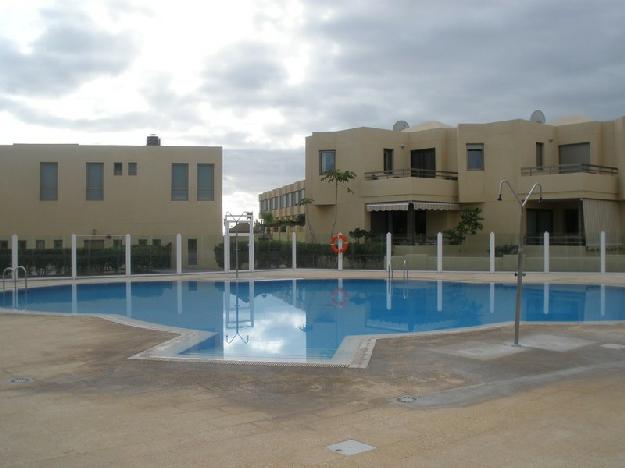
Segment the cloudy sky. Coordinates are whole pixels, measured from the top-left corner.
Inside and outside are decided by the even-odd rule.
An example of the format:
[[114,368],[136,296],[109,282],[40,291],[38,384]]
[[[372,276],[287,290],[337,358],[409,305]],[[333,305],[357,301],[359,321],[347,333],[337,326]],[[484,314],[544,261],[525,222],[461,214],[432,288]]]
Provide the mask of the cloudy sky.
[[549,120],[576,114],[606,120],[625,114],[625,11],[622,0],[448,0],[383,2],[378,0],[226,1],[150,0],[0,0],[0,144],[19,142],[71,142],[83,144],[144,144],[147,133],[159,133],[165,145],[220,145],[224,147],[224,211],[257,210],[257,193],[304,177],[303,138],[312,132],[363,126],[390,128],[398,118],[413,124],[436,119],[449,124],[525,118],[536,108],[543,109]]

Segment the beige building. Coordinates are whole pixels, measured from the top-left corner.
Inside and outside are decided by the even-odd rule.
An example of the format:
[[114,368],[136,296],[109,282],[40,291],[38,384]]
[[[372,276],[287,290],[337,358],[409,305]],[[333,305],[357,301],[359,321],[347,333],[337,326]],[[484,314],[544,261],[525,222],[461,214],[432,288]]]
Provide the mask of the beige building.
[[266,226],[265,231],[275,237],[281,237],[273,234],[297,232],[298,236],[303,237],[304,230],[303,226],[307,209],[305,205],[301,203],[305,196],[305,182],[302,180],[259,194],[259,212],[262,220],[263,214],[269,213],[274,222],[272,226]]
[[162,245],[175,243],[177,232],[183,235],[182,249],[183,263],[189,266],[215,266],[214,245],[222,240],[222,147],[187,147],[161,146],[157,137],[150,137],[147,146],[85,146],[74,144],[19,144],[0,146],[0,249],[10,248],[10,235],[17,234],[21,249],[69,248],[71,235],[78,234],[78,248],[102,248],[123,243],[123,235],[131,234],[133,245]]
[[[416,127],[396,124],[395,129],[357,128],[334,132],[315,132],[306,138],[306,196],[313,200],[307,220],[316,234],[322,237],[336,231],[348,232],[358,227],[381,234],[390,231],[398,243],[416,243],[433,240],[437,232],[456,226],[461,210],[466,207],[481,207],[485,234],[490,231],[513,239],[518,233],[519,209],[510,192],[504,191],[503,201],[497,201],[499,180],[507,179],[518,192],[526,193],[535,182],[543,187],[543,202],[531,201],[528,205],[526,231],[529,243],[539,243],[545,231],[550,232],[552,244],[583,245],[598,242],[599,231],[605,230],[614,242],[622,242],[625,202],[625,117],[606,122],[588,121],[572,123],[550,124],[522,119],[481,124],[461,124],[454,128],[435,122]],[[337,200],[333,184],[321,181],[325,173],[333,169],[354,171],[357,177],[345,186],[339,186]]]

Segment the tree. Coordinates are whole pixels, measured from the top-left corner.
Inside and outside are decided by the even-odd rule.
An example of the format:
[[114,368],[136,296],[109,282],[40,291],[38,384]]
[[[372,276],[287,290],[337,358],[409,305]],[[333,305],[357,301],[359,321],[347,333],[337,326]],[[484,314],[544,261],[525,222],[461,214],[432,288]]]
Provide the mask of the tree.
[[474,235],[483,228],[481,213],[482,212],[481,208],[478,207],[474,208],[466,208],[461,211],[459,223],[454,228],[444,231],[445,239],[452,245],[461,245],[465,240],[468,234]]
[[349,232],[350,237],[354,238],[359,245],[360,243],[360,239],[364,238],[366,240],[368,236],[369,232],[361,228],[355,228],[354,230]]
[[305,197],[299,201],[298,205],[303,206],[305,211],[304,215],[305,219],[304,221],[308,228],[310,234],[310,238],[313,243],[315,242],[314,235],[313,231],[312,231],[310,219],[308,212],[308,205],[309,205],[315,201],[311,198],[307,198]]
[[351,180],[355,179],[357,175],[353,171],[347,170],[343,171],[337,170],[326,172],[321,179],[322,183],[323,182],[335,183],[335,214],[333,223],[332,228],[332,234],[334,234],[336,224],[338,215],[338,189],[339,185],[346,185],[346,189],[348,193],[353,193],[348,184]]

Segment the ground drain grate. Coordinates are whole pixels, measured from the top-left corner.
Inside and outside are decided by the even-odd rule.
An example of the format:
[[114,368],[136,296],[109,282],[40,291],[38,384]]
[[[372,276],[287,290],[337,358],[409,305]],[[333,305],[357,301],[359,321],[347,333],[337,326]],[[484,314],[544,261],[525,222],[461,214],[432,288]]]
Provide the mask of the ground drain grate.
[[416,401],[417,401],[417,397],[409,395],[405,395],[397,398],[397,401],[401,403],[412,403]]
[[15,377],[9,380],[10,385],[11,384],[27,384],[33,382],[33,379],[28,377]]
[[326,447],[333,452],[348,456],[354,455],[365,452],[370,451],[375,449],[375,447],[352,439],[349,439]]
[[625,349],[625,345],[621,344],[611,343],[607,343],[609,344],[605,344],[599,345],[603,348],[608,349]]

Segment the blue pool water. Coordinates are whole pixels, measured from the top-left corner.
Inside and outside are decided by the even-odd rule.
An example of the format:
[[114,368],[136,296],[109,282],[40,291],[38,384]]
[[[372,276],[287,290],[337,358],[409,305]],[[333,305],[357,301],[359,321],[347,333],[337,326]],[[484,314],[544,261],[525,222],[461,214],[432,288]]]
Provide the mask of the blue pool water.
[[[282,280],[277,281],[202,282],[190,281],[87,284],[31,288],[26,297],[22,291],[16,299],[20,308],[32,311],[58,312],[81,314],[111,314],[162,325],[209,332],[210,337],[183,351],[183,355],[231,359],[276,359],[301,361],[331,358],[345,337],[351,335],[402,333],[449,329],[513,321],[515,285],[458,283],[437,281],[394,281],[391,285],[383,280]],[[625,288],[587,285],[528,285],[524,286],[522,319],[526,321],[562,321],[571,322],[617,320],[625,320]],[[0,307],[16,306],[11,292],[0,295]]]

